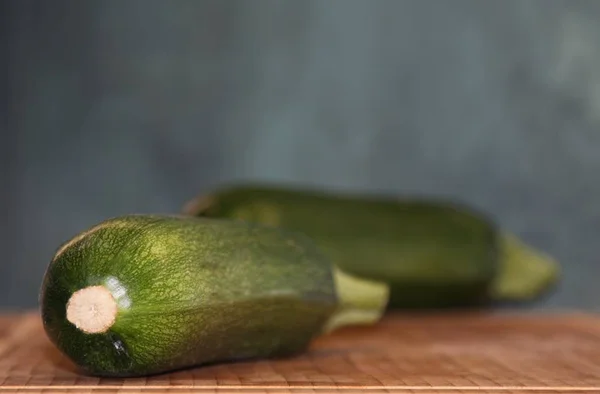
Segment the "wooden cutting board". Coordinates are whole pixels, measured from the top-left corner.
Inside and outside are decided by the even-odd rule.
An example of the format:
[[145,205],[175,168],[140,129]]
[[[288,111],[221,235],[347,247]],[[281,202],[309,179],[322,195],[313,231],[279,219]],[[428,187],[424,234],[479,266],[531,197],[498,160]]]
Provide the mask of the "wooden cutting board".
[[499,393],[600,393],[600,316],[575,313],[556,315],[504,315],[480,313],[466,313],[427,315],[390,314],[377,326],[345,329],[317,339],[311,349],[303,355],[288,359],[253,361],[208,366],[145,378],[125,379],[101,379],[83,375],[48,342],[36,313],[0,316],[0,392],[14,391],[33,392],[172,392],[317,393],[336,392],[371,393],[386,392],[409,393]]

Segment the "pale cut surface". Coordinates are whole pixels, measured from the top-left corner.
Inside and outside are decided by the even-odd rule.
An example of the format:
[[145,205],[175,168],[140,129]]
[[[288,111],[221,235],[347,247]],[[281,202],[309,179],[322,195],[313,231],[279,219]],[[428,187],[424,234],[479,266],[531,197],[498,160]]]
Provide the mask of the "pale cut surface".
[[116,302],[110,291],[103,286],[91,286],[79,290],[73,293],[67,304],[67,320],[73,324],[79,329],[86,333],[92,334],[105,332],[114,324],[118,311]]

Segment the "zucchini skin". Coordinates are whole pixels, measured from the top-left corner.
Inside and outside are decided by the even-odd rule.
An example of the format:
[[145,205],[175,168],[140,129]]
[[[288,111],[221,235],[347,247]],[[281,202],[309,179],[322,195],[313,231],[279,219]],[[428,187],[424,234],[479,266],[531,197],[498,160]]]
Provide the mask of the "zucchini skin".
[[[322,328],[336,308],[337,300],[330,262],[306,236],[257,225],[214,219],[152,215],[129,215],[107,220],[79,235],[61,247],[48,267],[41,287],[40,300],[43,326],[50,340],[71,360],[90,375],[124,377],[150,375],[207,363],[241,359],[285,356],[303,351]],[[119,306],[116,321],[105,333],[85,334],[66,319],[66,303],[76,290],[95,285],[118,288],[113,294]]]
[[375,196],[362,196],[263,184],[246,185],[240,184],[219,189],[186,205],[184,213],[198,216],[234,219],[284,228],[303,233],[313,239],[342,270],[358,276],[388,283],[391,289],[389,307],[411,309],[458,307],[480,305],[489,301],[490,287],[499,270],[499,234],[492,221],[480,212],[454,202],[419,198],[392,199]]

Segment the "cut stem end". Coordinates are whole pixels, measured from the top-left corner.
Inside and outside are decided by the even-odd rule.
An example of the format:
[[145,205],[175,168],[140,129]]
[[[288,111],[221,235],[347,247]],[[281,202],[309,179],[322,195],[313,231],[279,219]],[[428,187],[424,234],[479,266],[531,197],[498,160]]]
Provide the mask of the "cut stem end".
[[376,323],[381,319],[385,312],[389,300],[390,292],[389,286],[385,283],[357,277],[349,274],[336,267],[334,269],[334,275],[336,290],[340,305],[337,311],[329,320],[323,331],[327,333],[344,326],[357,325],[371,325]]
[[207,195],[200,195],[185,203],[182,209],[182,213],[185,215],[194,216],[198,216],[205,212],[209,208],[211,207],[214,202],[214,197]]
[[500,242],[501,254],[500,274],[492,288],[492,298],[503,301],[522,301],[534,299],[550,289],[559,279],[561,270],[557,261],[547,254],[528,245],[512,234],[505,232],[501,234]]
[[110,291],[103,286],[91,286],[79,290],[73,293],[67,304],[66,311],[66,319],[86,334],[94,334],[106,332],[114,323],[116,319],[118,311],[117,303]]

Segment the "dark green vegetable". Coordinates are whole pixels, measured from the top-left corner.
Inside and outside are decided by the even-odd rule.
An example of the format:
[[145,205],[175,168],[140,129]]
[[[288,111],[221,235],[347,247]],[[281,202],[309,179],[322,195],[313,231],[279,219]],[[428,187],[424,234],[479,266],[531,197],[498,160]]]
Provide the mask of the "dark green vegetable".
[[48,267],[42,286],[40,298],[43,325],[51,341],[76,364],[91,374],[105,376],[140,376],[214,362],[251,358],[285,356],[303,351],[315,336],[345,324],[373,323],[381,316],[388,298],[387,285],[355,279],[334,268],[327,257],[306,236],[263,226],[232,221],[186,217],[143,215],[131,215],[108,220],[82,233],[61,247]]
[[316,241],[342,270],[358,276],[388,283],[391,287],[390,307],[413,308],[431,308],[475,305],[494,300],[526,300],[536,297],[550,286],[557,278],[558,268],[553,260],[530,248],[515,237],[499,229],[488,217],[464,205],[442,200],[414,198],[394,199],[353,195],[280,186],[258,185],[239,185],[221,189],[195,199],[186,205],[184,212],[190,215],[234,219],[274,226],[304,233]]

